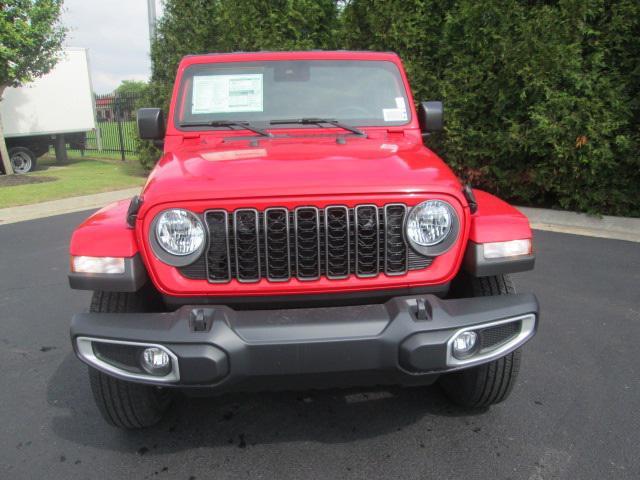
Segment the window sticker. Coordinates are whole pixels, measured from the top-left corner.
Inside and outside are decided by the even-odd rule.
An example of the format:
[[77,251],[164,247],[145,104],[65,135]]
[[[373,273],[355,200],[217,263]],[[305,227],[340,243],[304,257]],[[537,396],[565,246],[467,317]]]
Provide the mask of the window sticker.
[[192,114],[247,112],[263,112],[263,74],[236,74],[229,75],[195,76],[193,81]]
[[396,97],[395,100],[396,104],[396,108],[388,108],[382,109],[384,121],[387,122],[408,121],[408,117],[404,97]]

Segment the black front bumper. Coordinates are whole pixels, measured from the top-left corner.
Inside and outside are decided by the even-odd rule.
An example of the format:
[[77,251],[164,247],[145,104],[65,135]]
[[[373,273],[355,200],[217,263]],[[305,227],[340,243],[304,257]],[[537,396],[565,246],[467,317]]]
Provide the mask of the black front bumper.
[[[538,320],[538,302],[532,293],[456,300],[442,300],[433,295],[394,298],[383,304],[320,308],[238,311],[225,306],[184,306],[172,313],[82,313],[74,316],[71,325],[71,336],[74,349],[81,360],[116,377],[139,382],[161,385],[204,387],[218,391],[309,388],[383,384],[424,384],[433,382],[439,374],[492,361],[518,348],[535,334]],[[169,352],[174,367],[170,375],[159,377],[120,368],[109,360],[95,355],[95,344],[104,342],[129,348],[143,348],[149,345],[159,346]],[[480,336],[495,339],[496,328],[509,323],[511,336],[490,348],[481,349],[474,355],[461,361],[452,356],[452,338],[461,330],[474,329]]]

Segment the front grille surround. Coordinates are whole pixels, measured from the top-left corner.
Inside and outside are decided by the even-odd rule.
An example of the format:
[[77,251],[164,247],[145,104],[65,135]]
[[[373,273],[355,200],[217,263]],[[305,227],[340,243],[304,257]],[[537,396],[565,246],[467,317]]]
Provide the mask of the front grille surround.
[[217,209],[206,210],[202,215],[210,238],[203,256],[190,265],[178,269],[188,279],[207,279],[210,283],[225,284],[235,279],[242,283],[256,283],[264,279],[270,282],[286,282],[293,278],[303,282],[322,279],[339,280],[354,276],[358,278],[374,278],[382,274],[389,276],[404,276],[410,271],[427,269],[435,258],[418,254],[410,248],[404,237],[404,226],[410,207],[403,203],[390,203],[383,206],[360,204],[350,207],[338,204],[321,207],[304,205],[293,208],[275,206],[260,210],[253,208],[240,208],[235,210]]

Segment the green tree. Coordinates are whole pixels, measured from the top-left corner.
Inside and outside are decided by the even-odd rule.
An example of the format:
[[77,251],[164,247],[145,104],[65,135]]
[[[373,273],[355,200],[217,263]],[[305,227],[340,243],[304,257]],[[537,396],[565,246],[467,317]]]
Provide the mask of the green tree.
[[[63,0],[4,0],[0,5],[0,102],[5,88],[18,86],[49,72],[57,62],[66,31],[59,21]],[[0,154],[3,162],[5,173],[12,174],[13,170],[9,158],[1,126],[0,118]]]
[[[446,105],[446,132],[430,138],[429,143],[466,181],[517,202],[592,212],[640,216],[640,102],[640,3],[636,0],[300,0],[167,0],[152,49],[152,77],[147,93],[148,105],[167,108],[176,69],[182,55],[211,52],[347,48],[396,52],[402,57],[416,100],[443,99]],[[152,164],[160,153],[149,144],[145,144],[148,165]]]
[[446,132],[431,143],[460,175],[474,184],[519,202],[601,213],[640,215],[637,199],[640,195],[640,161],[638,155],[640,62],[639,47],[640,4],[636,1],[570,0],[546,2],[511,0],[458,1],[408,0],[352,0],[345,8],[343,19],[346,47],[397,51],[404,60],[417,100],[440,98],[446,102]]
[[147,87],[147,83],[143,81],[131,80],[123,80],[119,86],[115,89],[114,93],[121,95],[142,95],[146,91]]

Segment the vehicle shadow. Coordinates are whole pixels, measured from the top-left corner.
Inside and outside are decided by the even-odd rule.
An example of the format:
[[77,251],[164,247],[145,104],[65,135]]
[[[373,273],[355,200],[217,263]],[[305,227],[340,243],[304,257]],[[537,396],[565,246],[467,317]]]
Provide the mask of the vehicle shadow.
[[56,169],[56,167],[60,167],[67,166],[82,162],[91,158],[83,158],[85,157],[76,158],[72,157],[62,162],[58,162],[55,157],[51,154],[48,153],[38,158],[34,172],[39,172],[48,171],[54,172]]
[[180,395],[163,421],[157,426],[141,431],[122,431],[105,424],[95,406],[87,379],[86,369],[70,352],[59,366],[47,385],[47,402],[55,413],[52,423],[55,434],[73,443],[116,451],[136,452],[142,455],[166,454],[193,448],[236,445],[241,448],[258,444],[269,444],[299,440],[326,443],[339,443],[374,437],[400,430],[430,416],[434,418],[434,422],[428,424],[437,429],[437,416],[471,416],[483,414],[482,410],[472,412],[451,406],[436,387],[359,389],[294,392],[231,394],[208,398],[190,398]]

